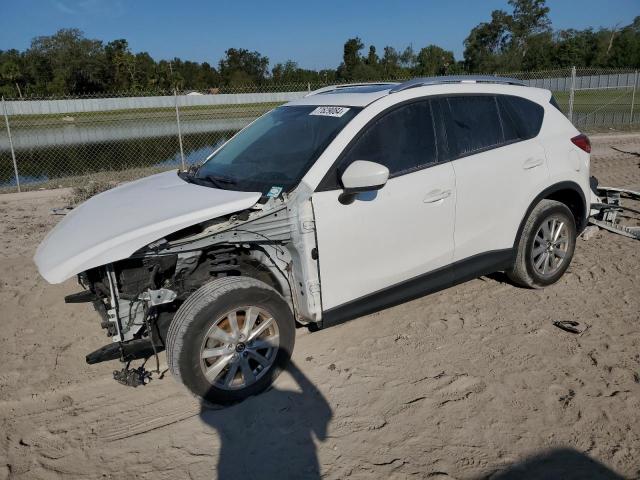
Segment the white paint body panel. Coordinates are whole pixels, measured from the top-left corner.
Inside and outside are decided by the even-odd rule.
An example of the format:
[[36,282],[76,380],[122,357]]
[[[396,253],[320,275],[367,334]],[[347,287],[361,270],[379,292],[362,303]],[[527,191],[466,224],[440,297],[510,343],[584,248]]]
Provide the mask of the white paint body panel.
[[261,193],[221,190],[190,184],[179,178],[176,171],[170,171],[125,184],[97,195],[75,208],[49,233],[37,249],[34,259],[40,273],[49,283],[59,283],[85,270],[126,258],[142,247],[166,235],[195,224],[251,207],[259,200]]
[[545,117],[539,137],[545,150],[548,161],[549,179],[549,185],[565,181],[571,181],[576,183],[582,188],[585,199],[589,203],[592,195],[589,182],[590,174],[590,155],[573,144],[570,139],[581,133],[567,120],[561,112],[550,105],[545,107]]
[[[359,194],[351,205],[343,205],[338,200],[341,190],[314,193],[312,198],[316,220],[323,309],[328,309],[451,263],[453,255],[453,235],[455,212],[455,185],[453,169],[449,162],[390,179],[380,191]],[[449,191],[449,195],[440,200],[425,202],[426,197],[436,190]]]
[[519,142],[455,160],[451,162],[455,171],[457,195],[455,235],[455,262],[481,253],[512,247],[523,216],[533,199],[548,186],[549,175],[544,149],[536,138],[530,140]]

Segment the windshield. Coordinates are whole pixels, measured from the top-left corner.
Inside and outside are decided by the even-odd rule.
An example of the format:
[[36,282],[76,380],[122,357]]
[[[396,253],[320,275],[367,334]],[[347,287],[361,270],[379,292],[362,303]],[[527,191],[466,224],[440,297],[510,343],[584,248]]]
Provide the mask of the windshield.
[[288,191],[294,188],[322,152],[341,130],[358,112],[361,108],[347,107],[321,107],[315,106],[285,106],[274,109],[260,118],[233,138],[199,168],[194,179],[197,183],[207,182],[210,186],[232,190],[270,192]]

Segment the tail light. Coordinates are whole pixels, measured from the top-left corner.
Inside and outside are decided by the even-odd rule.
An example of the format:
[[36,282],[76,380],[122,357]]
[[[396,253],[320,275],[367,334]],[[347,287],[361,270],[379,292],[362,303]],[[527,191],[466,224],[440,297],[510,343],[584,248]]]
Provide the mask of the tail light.
[[589,139],[586,135],[582,134],[579,135],[572,138],[571,139],[572,143],[587,153],[591,153],[591,144]]

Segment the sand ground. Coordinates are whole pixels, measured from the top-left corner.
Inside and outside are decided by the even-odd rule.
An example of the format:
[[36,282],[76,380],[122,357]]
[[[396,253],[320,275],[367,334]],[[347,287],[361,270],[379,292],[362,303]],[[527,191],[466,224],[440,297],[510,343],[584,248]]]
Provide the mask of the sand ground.
[[[64,205],[65,190],[0,195],[0,479],[111,478],[169,479],[252,478],[479,478],[640,478],[640,242],[602,231],[588,241],[579,239],[573,264],[558,284],[538,291],[514,288],[500,275],[485,277],[351,322],[314,333],[299,329],[292,368],[266,393],[224,410],[203,410],[167,373],[141,389],[124,387],[109,378],[118,362],[87,366],[83,356],[107,342],[91,306],[63,304],[63,296],[78,290],[73,280],[52,287],[39,277],[31,259],[38,243],[60,217],[49,214],[52,207]],[[603,185],[640,187],[640,135],[595,136],[592,169]],[[581,337],[553,327],[553,320],[578,320],[591,326]]]

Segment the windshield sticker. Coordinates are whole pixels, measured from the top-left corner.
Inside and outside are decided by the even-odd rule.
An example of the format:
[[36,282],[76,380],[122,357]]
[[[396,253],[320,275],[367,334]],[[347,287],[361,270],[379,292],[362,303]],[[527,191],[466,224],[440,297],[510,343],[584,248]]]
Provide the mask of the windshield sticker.
[[283,189],[283,187],[277,186],[272,186],[266,196],[270,198],[275,198],[279,196]]
[[313,110],[309,115],[325,116],[336,117],[341,117],[351,109],[347,107],[333,106],[321,106]]

